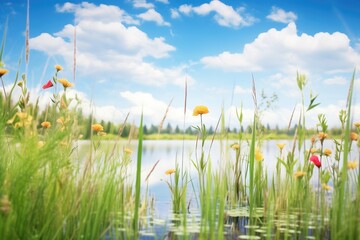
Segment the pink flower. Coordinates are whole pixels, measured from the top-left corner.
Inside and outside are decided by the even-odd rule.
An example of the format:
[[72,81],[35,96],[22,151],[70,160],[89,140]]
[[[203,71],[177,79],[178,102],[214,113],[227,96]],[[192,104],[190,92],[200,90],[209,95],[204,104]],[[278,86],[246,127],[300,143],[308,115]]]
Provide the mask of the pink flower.
[[310,158],[310,161],[314,163],[314,165],[318,167],[319,169],[321,167],[321,163],[318,156],[314,155],[313,154]]
[[53,86],[53,84],[51,80],[47,80],[49,81],[41,87],[44,89],[45,89],[49,88]]

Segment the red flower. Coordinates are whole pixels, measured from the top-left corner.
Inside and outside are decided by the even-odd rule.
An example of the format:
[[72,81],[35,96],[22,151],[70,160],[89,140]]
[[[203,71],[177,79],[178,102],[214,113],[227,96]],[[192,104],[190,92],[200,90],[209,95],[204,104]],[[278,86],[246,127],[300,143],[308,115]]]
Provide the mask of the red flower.
[[321,167],[321,163],[318,156],[314,155],[313,154],[310,158],[310,161],[314,163],[314,165],[316,165],[319,169]]
[[51,80],[50,79],[47,83],[42,86],[43,89],[45,89],[49,88],[53,86],[53,84]]

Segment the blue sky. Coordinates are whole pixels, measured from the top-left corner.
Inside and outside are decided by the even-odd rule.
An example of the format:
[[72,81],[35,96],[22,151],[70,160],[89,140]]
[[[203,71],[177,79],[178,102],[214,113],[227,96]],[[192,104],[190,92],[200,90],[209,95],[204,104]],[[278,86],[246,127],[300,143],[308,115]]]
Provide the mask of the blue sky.
[[[122,122],[129,112],[131,121],[137,122],[143,110],[146,124],[159,124],[168,105],[172,99],[166,122],[182,126],[183,118],[185,78],[188,86],[186,124],[196,124],[199,119],[191,116],[193,107],[197,105],[208,105],[210,112],[203,121],[214,126],[223,108],[229,126],[237,127],[235,111],[243,106],[245,126],[252,120],[254,108],[251,92],[252,76],[255,80],[259,103],[262,90],[269,97],[275,92],[279,98],[270,109],[262,111],[262,123],[272,125],[287,126],[294,106],[298,117],[301,96],[296,83],[296,72],[305,73],[308,79],[305,95],[308,104],[310,92],[314,95],[319,94],[318,100],[321,104],[307,115],[309,127],[315,127],[318,113],[325,113],[330,126],[338,125],[338,111],[345,108],[347,91],[353,70],[360,67],[360,3],[356,1],[309,1],[227,1],[117,0],[83,2],[79,1],[30,0],[30,55],[28,67],[24,60],[19,71],[27,73],[33,99],[39,96],[42,107],[47,105],[52,90],[42,90],[41,86],[53,76],[55,64],[61,64],[65,69],[58,75],[75,83],[75,87],[68,94],[80,96],[85,114],[92,112],[100,119]],[[26,11],[26,0],[3,0],[0,4],[0,34],[3,30],[8,17],[8,29],[3,60],[10,73],[4,79],[9,88],[18,68],[19,58],[24,59]],[[357,93],[360,89],[360,78],[356,75],[354,121],[360,121],[360,101]],[[76,80],[73,79],[74,28],[76,32]]]

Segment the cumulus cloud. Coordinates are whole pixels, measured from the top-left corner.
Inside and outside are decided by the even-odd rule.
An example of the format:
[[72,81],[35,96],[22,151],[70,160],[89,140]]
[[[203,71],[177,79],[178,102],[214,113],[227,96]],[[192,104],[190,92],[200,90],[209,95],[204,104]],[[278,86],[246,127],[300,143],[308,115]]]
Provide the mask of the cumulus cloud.
[[154,5],[152,3],[148,3],[146,0],[132,0],[133,4],[134,7],[137,8],[145,8],[147,9],[154,8]]
[[[113,79],[115,75],[118,82],[120,78],[148,85],[175,84],[181,83],[184,75],[183,66],[176,66],[169,68],[157,67],[153,62],[149,62],[149,58],[159,59],[169,57],[171,52],[176,51],[175,47],[167,43],[164,37],[157,37],[151,38],[144,32],[135,25],[129,26],[123,25],[126,23],[137,23],[119,7],[100,4],[99,6],[85,2],[80,4],[65,3],[63,6],[57,5],[58,12],[73,12],[77,22],[76,26],[77,70],[79,74],[88,75],[95,77]],[[63,57],[69,67],[72,66],[73,57],[74,35],[74,25],[68,24],[60,31],[54,34],[44,33],[30,39],[30,49],[41,51],[49,55],[55,55]],[[161,17],[156,19],[156,14],[153,14],[153,20],[165,25],[167,22],[161,21]],[[155,13],[150,10],[147,13]]]
[[176,9],[172,9],[170,10],[171,16],[171,18],[176,19],[180,17],[180,14],[178,10]]
[[[318,121],[318,114],[324,114],[327,120],[328,127],[338,127],[340,124],[338,116],[338,113],[342,110],[346,109],[345,103],[339,103],[337,104],[319,105],[319,106],[311,110],[311,114],[306,115],[306,128],[316,128]],[[263,124],[268,124],[273,127],[278,126],[281,128],[286,128],[289,124],[292,115],[293,109],[282,107],[275,108],[277,109],[263,111],[260,118]],[[254,113],[254,109],[248,108],[242,108],[243,118],[243,126],[248,126],[252,124]],[[237,111],[241,111],[238,107],[232,106],[226,110],[226,116],[234,120],[237,119]],[[301,106],[297,105],[295,109],[294,115],[292,121],[291,127],[294,127],[298,120],[301,110]],[[360,119],[360,105],[358,104],[352,106],[353,119]],[[237,122],[233,121],[235,125],[230,127],[236,127]]]
[[110,5],[101,4],[98,6],[92,3],[84,2],[79,4],[75,4],[67,2],[63,5],[56,4],[56,10],[61,13],[66,12],[70,12],[75,14],[75,22],[80,22],[85,20],[87,21],[91,20],[92,21],[96,21],[101,19],[101,22],[110,23],[115,21],[119,21],[126,24],[139,24],[138,20],[134,19],[123,10],[116,6]]
[[[121,97],[131,105],[127,110],[129,112],[136,118],[139,119],[142,113],[147,123],[152,123],[158,125],[161,121],[165,113],[169,103],[171,99],[170,98],[168,103],[155,98],[151,93],[138,91],[134,92],[130,91],[125,91],[120,93]],[[182,107],[178,107],[170,106],[165,120],[171,122],[173,126],[173,124],[180,124],[183,118],[183,113],[184,111]]]
[[219,68],[228,71],[262,71],[269,70],[281,72],[289,72],[293,73],[298,70],[303,71],[312,71],[326,73],[347,72],[360,64],[360,54],[351,47],[349,38],[344,33],[336,32],[331,34],[326,32],[319,32],[312,36],[304,33],[300,35],[297,34],[297,29],[295,23],[291,23],[279,31],[273,28],[261,34],[252,42],[245,45],[242,52],[232,53],[227,51],[223,52],[216,56],[210,56],[204,57],[200,60],[206,67],[215,68]]
[[205,3],[199,6],[195,7],[191,5],[185,4],[181,5],[178,9],[179,12],[185,15],[189,15],[192,13],[194,13],[201,16],[205,16],[211,14],[209,13],[214,13],[214,18],[217,23],[222,26],[229,27],[234,27],[234,28],[242,26],[248,26],[253,24],[256,19],[248,15],[243,16],[240,14],[243,9],[236,10],[231,6],[227,5],[222,2],[218,0],[213,0],[209,3]]
[[143,13],[137,16],[145,21],[150,21],[154,22],[158,25],[163,26],[170,26],[170,23],[165,21],[164,20],[162,16],[156,11],[154,9],[150,9]]
[[284,23],[288,23],[293,22],[297,20],[297,15],[294,13],[290,11],[291,12],[287,12],[280,8],[273,6],[271,12],[267,17],[269,19],[273,21]]

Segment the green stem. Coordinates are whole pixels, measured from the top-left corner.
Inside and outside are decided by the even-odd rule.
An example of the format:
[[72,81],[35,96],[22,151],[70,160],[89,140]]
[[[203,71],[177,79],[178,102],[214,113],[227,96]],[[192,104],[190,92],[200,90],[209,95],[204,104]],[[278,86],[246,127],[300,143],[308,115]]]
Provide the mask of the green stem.
[[142,150],[143,132],[143,113],[141,116],[139,130],[138,148],[137,157],[137,164],[136,175],[135,194],[135,200],[133,224],[133,228],[135,236],[137,239],[139,227],[138,217],[139,218],[140,195],[141,171]]

